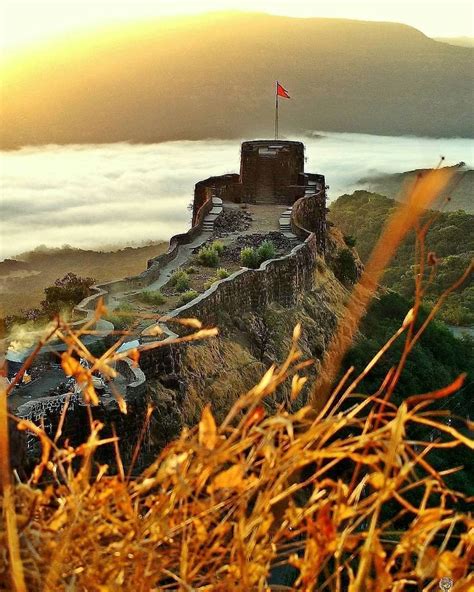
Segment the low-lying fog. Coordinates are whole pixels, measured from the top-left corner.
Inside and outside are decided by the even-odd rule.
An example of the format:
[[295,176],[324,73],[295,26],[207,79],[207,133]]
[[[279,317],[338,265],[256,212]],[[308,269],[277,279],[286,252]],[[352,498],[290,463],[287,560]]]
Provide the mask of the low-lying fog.
[[[175,233],[184,231],[189,225],[190,213],[186,206],[192,201],[194,183],[213,175],[239,171],[240,142],[236,141],[185,141],[148,145],[113,144],[28,147],[14,152],[1,152],[2,216],[0,239],[0,260],[40,246],[58,247],[68,244],[75,247],[94,248],[139,244],[162,239],[167,240]],[[467,139],[437,139],[410,137],[389,137],[342,133],[322,133],[306,139],[307,171],[325,174],[330,200],[357,189],[357,181],[368,175],[399,172],[437,165],[441,154],[446,157],[446,164],[454,164],[462,160],[472,167],[474,141]]]

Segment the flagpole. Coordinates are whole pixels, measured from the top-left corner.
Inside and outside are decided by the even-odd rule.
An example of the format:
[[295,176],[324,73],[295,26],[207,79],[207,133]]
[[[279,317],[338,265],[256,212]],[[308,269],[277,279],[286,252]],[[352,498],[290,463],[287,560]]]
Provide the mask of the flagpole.
[[276,82],[276,91],[275,89],[276,96],[275,115],[275,140],[279,139],[278,138],[278,131],[279,133],[278,126],[278,108],[279,104],[278,97],[278,82]]

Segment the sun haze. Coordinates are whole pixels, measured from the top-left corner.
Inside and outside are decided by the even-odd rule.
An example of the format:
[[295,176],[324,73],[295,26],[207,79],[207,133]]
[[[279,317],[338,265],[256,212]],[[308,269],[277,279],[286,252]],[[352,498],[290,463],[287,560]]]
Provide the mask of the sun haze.
[[361,0],[334,0],[324,3],[312,3],[305,0],[270,0],[183,0],[179,2],[164,0],[157,2],[149,0],[50,0],[0,0],[2,27],[0,41],[2,52],[8,54],[29,46],[72,33],[130,21],[156,18],[161,16],[182,15],[226,10],[257,11],[296,17],[328,17],[398,22],[413,26],[430,36],[473,36],[473,6],[471,0],[451,0],[447,2],[428,0]]

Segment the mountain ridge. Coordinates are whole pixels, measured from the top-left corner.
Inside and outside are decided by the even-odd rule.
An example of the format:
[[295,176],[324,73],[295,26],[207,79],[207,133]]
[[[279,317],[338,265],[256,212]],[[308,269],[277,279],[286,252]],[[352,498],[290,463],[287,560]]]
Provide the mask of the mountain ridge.
[[4,95],[2,111],[4,124],[0,132],[0,147],[7,149],[32,144],[58,143],[157,142],[168,140],[268,136],[273,131],[274,81],[278,78],[288,89],[293,100],[281,105],[280,119],[282,134],[301,134],[312,130],[357,132],[389,135],[474,136],[474,126],[470,105],[474,84],[472,73],[472,50],[435,41],[408,25],[339,19],[304,19],[245,13],[215,13],[211,15],[159,20],[142,25],[117,27],[88,37],[81,35],[68,42],[52,43],[3,65]]

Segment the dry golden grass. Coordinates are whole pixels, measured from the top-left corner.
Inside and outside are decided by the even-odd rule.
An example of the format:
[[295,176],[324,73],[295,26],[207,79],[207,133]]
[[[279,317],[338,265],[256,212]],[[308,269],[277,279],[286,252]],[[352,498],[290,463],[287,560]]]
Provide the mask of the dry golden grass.
[[[237,402],[219,427],[207,407],[197,428],[184,432],[138,478],[130,479],[123,474],[107,476],[107,467],[94,467],[94,450],[110,440],[100,440],[100,425],[94,423],[88,442],[76,449],[60,449],[39,429],[21,421],[20,428],[36,429],[46,453],[31,482],[12,486],[3,466],[3,505],[6,522],[0,534],[9,552],[1,557],[1,574],[11,573],[13,590],[266,590],[269,567],[288,562],[300,571],[294,590],[404,590],[409,581],[424,586],[446,574],[458,580],[456,590],[469,590],[469,563],[474,557],[473,519],[451,509],[451,500],[457,496],[443,484],[443,476],[430,468],[424,457],[430,449],[473,444],[460,432],[438,421],[427,409],[428,402],[456,391],[462,380],[437,393],[408,398],[398,409],[376,394],[370,397],[354,397],[354,404],[345,411],[339,409],[340,402],[316,418],[309,406],[292,415],[283,410],[267,418],[261,404],[284,380],[291,379],[294,398],[304,384],[298,373],[302,366],[297,346],[298,327],[292,349],[283,366],[270,368],[258,385]],[[405,435],[410,426],[419,424],[436,427],[448,437],[437,443],[409,441]],[[388,519],[380,520],[381,513],[394,502],[399,509]],[[44,470],[53,482],[47,487],[34,486]],[[418,491],[421,502],[416,508],[409,500],[411,491]],[[71,461],[81,458],[81,470],[72,470]],[[400,520],[407,527],[400,531]],[[360,477],[351,480],[356,470]]]
[[[300,396],[306,381],[301,372],[311,361],[304,361],[297,347],[301,327],[296,327],[288,357],[280,366],[272,366],[253,389],[242,395],[219,426],[207,406],[197,427],[183,431],[142,474],[132,479],[120,466],[116,476],[94,463],[94,451],[109,440],[101,439],[101,424],[92,423],[89,440],[78,448],[61,448],[40,429],[22,420],[17,427],[36,431],[43,444],[43,458],[29,482],[12,484],[8,463],[6,393],[0,399],[0,475],[2,486],[3,520],[0,527],[0,577],[5,589],[18,591],[143,591],[156,590],[207,591],[311,590],[341,592],[437,590],[439,577],[448,576],[455,580],[454,592],[473,591],[474,527],[472,516],[455,510],[455,502],[464,496],[448,489],[443,477],[453,469],[440,473],[431,467],[426,455],[432,450],[474,445],[462,432],[444,423],[429,403],[452,394],[463,384],[463,376],[436,392],[407,396],[398,409],[389,400],[408,354],[426,325],[416,330],[415,321],[424,290],[419,280],[415,304],[398,331],[361,374],[347,386],[350,368],[335,389],[330,389],[321,410],[308,406],[293,414],[282,406],[274,416],[266,416],[263,403],[285,381],[291,381],[292,400]],[[399,366],[391,370],[376,393],[361,395],[356,390],[361,379],[396,340],[405,334],[406,344]],[[77,350],[105,373],[111,372],[114,349],[97,361],[81,346],[78,336],[59,326],[69,349],[62,362],[85,384],[85,393],[92,404],[96,397],[89,374],[70,361]],[[291,588],[269,584],[270,569],[285,565],[293,566],[298,574]],[[349,323],[351,338],[374,289],[377,277],[372,275],[361,306],[360,286],[354,290],[359,304]],[[343,354],[333,346],[331,367],[326,360],[326,373],[334,376]],[[433,442],[412,436],[421,428],[439,431],[442,436]],[[197,331],[186,340],[215,335],[216,331],[203,332],[195,319],[187,322]],[[391,236],[394,250],[407,221],[399,212],[397,238]],[[48,476],[49,486],[37,485],[41,477]],[[420,266],[426,258],[420,248]]]

